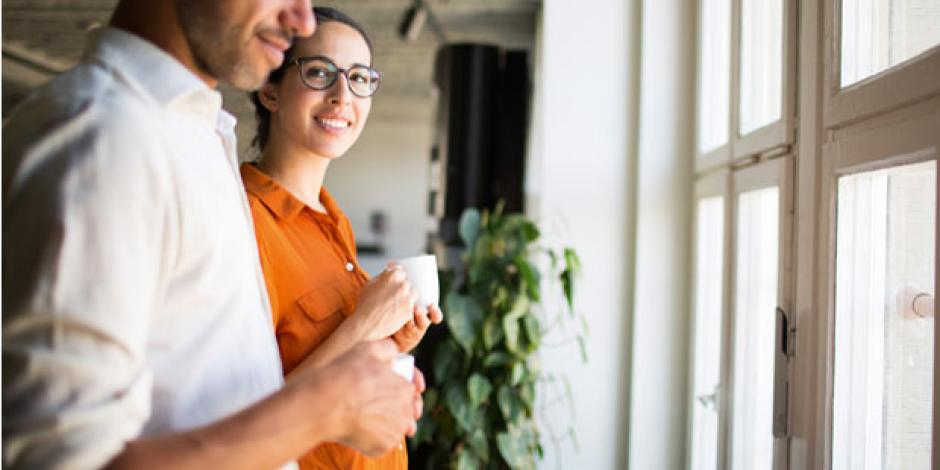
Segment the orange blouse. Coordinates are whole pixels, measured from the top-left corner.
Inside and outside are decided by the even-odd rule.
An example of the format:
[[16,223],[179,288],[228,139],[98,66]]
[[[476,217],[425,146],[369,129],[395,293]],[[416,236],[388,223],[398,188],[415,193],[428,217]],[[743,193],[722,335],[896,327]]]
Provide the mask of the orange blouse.
[[[261,261],[271,302],[275,331],[285,375],[298,365],[332,333],[346,317],[353,313],[361,290],[370,277],[357,264],[354,236],[349,221],[325,188],[321,189],[320,200],[326,210],[326,214],[313,210],[252,164],[242,164],[241,172],[253,218]],[[312,450],[298,461],[301,469],[344,469],[407,470],[407,453],[403,444],[379,458],[369,458],[344,445],[337,443],[325,443]]]

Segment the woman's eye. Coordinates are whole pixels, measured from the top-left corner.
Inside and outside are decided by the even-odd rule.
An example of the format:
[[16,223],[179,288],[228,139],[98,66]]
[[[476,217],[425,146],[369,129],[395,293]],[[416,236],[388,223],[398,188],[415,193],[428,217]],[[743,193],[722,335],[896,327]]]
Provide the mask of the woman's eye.
[[312,67],[307,72],[307,76],[313,78],[322,78],[328,76],[328,72],[325,68]]
[[355,74],[351,76],[350,75],[350,80],[354,82],[361,83],[367,83],[370,81],[367,76],[366,76],[362,74]]

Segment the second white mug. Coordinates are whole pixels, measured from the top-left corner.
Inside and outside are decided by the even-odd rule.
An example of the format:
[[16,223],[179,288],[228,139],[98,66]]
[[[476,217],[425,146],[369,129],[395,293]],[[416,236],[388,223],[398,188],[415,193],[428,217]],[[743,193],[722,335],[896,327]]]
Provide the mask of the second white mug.
[[398,260],[394,261],[403,267],[406,273],[409,284],[418,294],[418,306],[426,309],[429,304],[439,304],[439,290],[438,271],[436,259],[435,255],[422,255]]

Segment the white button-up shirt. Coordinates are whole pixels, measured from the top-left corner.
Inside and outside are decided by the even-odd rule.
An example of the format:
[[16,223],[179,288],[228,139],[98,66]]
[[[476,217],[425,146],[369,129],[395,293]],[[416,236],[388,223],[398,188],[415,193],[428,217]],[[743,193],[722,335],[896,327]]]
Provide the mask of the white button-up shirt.
[[95,468],[107,463],[132,439],[190,428],[216,421],[276,391],[282,383],[281,369],[246,198],[238,176],[233,117],[221,109],[221,96],[162,50],[127,32],[106,28],[96,33],[80,65],[49,83],[19,107],[3,129],[3,467],[44,468]]

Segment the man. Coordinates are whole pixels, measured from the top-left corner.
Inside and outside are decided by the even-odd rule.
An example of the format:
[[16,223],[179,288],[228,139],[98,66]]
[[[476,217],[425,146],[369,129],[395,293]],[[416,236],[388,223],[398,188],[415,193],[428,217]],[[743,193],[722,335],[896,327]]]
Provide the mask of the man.
[[[256,89],[281,61],[293,35],[310,35],[314,28],[310,0],[121,0],[108,27],[93,36],[81,65],[51,82],[19,107],[3,130],[3,465],[12,468],[272,468],[286,464],[321,441],[340,441],[373,455],[385,452],[413,429],[420,410],[421,375],[412,385],[390,371],[395,348],[390,340],[361,345],[327,366],[299,371],[284,386],[244,194],[238,179],[232,117],[223,111],[215,83],[222,80],[242,89]],[[386,301],[410,308],[411,293],[400,271]]]

